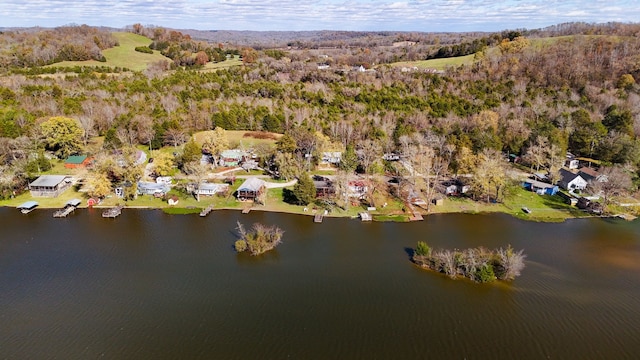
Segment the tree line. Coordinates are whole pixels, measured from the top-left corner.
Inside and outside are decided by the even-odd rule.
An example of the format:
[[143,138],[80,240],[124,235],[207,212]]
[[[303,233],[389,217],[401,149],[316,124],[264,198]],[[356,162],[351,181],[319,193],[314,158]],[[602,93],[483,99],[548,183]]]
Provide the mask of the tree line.
[[[409,175],[406,168],[381,160],[384,153],[399,153],[410,160],[415,173],[428,174],[435,180],[444,175],[479,173],[474,187],[477,198],[500,199],[508,192],[510,184],[500,174],[504,173],[500,153],[520,155],[536,168],[557,172],[567,150],[586,157],[597,157],[606,163],[623,165],[637,177],[640,149],[640,89],[636,83],[639,69],[635,61],[640,52],[640,41],[636,38],[577,35],[569,38],[551,39],[535,46],[527,39],[514,33],[504,35],[495,54],[486,53],[471,65],[452,68],[441,74],[419,71],[409,72],[383,65],[365,73],[337,65],[328,70],[318,70],[314,54],[289,50],[251,51],[254,59],[243,66],[206,73],[183,67],[161,72],[114,73],[86,72],[55,77],[17,73],[3,76],[0,86],[0,159],[7,174],[28,174],[24,170],[38,150],[58,151],[43,136],[43,124],[55,116],[72,118],[82,131],[79,139],[81,148],[93,137],[104,136],[104,148],[110,150],[142,144],[151,148],[186,145],[194,132],[219,128],[230,130],[272,131],[282,133],[293,140],[265,158],[273,164],[291,164],[301,173],[328,148],[357,154],[357,169],[371,175],[384,172]],[[157,41],[167,40],[193,55],[192,40],[183,34],[140,27],[138,32],[154,31]],[[432,194],[438,181],[423,182],[419,176],[409,176],[411,185]],[[375,61],[376,51],[353,50],[351,56],[369,56]]]

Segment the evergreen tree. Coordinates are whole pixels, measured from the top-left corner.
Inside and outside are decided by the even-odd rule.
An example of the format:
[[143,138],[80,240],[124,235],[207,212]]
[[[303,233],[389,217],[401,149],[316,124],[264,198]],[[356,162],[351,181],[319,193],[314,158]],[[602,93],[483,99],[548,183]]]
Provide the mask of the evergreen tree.
[[298,205],[306,205],[312,202],[315,198],[316,191],[315,186],[310,176],[306,172],[299,175],[298,181],[295,185],[293,189],[293,194],[295,197]]

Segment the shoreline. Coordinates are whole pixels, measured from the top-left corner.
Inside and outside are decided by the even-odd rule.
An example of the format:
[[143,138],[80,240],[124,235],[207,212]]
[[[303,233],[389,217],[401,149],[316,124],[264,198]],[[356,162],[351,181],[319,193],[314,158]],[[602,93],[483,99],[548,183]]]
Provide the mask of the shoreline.
[[[581,216],[572,216],[569,214],[564,218],[560,219],[529,216],[531,214],[524,214],[520,216],[506,211],[474,211],[469,209],[465,209],[460,211],[432,211],[428,212],[424,211],[420,213],[423,216],[453,214],[484,215],[500,214],[507,215],[520,220],[544,223],[559,223],[574,219],[602,218],[617,219],[623,219],[627,221],[632,221],[637,218],[632,215],[613,215],[601,216],[585,213]],[[154,206],[140,205],[114,204],[87,206],[86,203],[75,208],[78,209],[87,209],[94,208],[100,210],[105,210],[120,205],[125,209],[142,210],[160,210],[169,215],[191,215],[196,214],[207,207],[211,203],[205,203],[200,206]],[[418,222],[422,220],[410,221],[411,214],[374,214],[372,216],[374,222],[390,222],[401,223]],[[312,221],[316,214],[311,212],[297,211],[289,211],[281,209],[272,209],[262,206],[251,207],[251,211],[258,211],[285,214],[308,216]],[[358,213],[346,213],[338,214],[331,212],[323,216],[327,218],[336,218],[359,219]],[[243,211],[243,207],[217,207],[213,206],[212,212],[221,210],[238,211]],[[45,205],[36,207],[33,211],[44,210],[59,210],[62,206]],[[17,209],[17,205],[3,204],[0,207]],[[165,211],[167,209],[175,209],[175,212]],[[361,209],[360,213],[366,211],[366,209]],[[392,219],[397,217],[397,221]]]

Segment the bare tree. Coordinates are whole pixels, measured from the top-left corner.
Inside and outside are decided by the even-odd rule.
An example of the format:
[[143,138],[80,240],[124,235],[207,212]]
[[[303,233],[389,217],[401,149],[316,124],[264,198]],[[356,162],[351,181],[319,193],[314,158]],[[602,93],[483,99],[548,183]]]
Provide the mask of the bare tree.
[[591,192],[602,197],[602,211],[606,213],[608,205],[611,203],[612,197],[619,196],[630,192],[633,185],[631,178],[631,175],[621,166],[618,165],[614,166],[600,168],[598,177],[589,184],[589,188]]

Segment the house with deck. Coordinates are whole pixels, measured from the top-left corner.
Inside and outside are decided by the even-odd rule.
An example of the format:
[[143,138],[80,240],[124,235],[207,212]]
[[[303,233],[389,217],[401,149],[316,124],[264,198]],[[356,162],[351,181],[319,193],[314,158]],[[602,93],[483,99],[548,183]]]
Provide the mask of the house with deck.
[[316,190],[316,197],[322,198],[329,197],[335,195],[335,187],[332,181],[327,177],[315,175],[313,179],[314,186]]
[[32,197],[56,197],[58,196],[72,185],[72,177],[67,175],[42,175],[36,179],[36,180],[29,184],[29,189]]
[[263,194],[266,189],[266,182],[256,177],[250,177],[244,181],[242,185],[237,189],[237,198],[242,201],[253,200],[257,199]]

